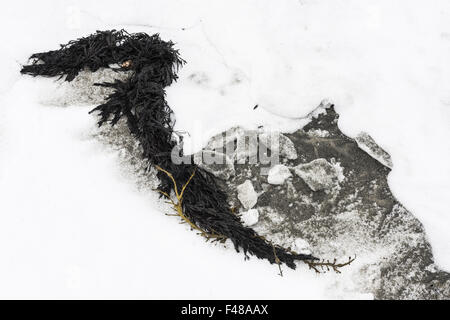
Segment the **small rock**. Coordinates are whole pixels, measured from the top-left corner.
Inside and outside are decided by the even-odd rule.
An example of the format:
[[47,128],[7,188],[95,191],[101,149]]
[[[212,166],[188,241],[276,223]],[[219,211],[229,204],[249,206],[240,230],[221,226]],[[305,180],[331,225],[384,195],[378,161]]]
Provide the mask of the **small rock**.
[[243,223],[243,225],[249,227],[254,225],[258,222],[259,218],[259,213],[257,209],[251,209],[247,211],[242,213],[241,214],[241,219]]
[[284,165],[278,164],[271,168],[268,173],[268,183],[276,185],[280,185],[284,183],[286,179],[292,176],[291,172],[290,172],[289,168]]
[[246,180],[244,183],[238,186],[237,187],[238,194],[238,198],[242,204],[245,209],[251,209],[257,202],[257,201],[258,196],[250,180]]
[[314,191],[317,191],[325,189],[328,190],[333,188],[338,182],[338,172],[336,172],[336,168],[325,159],[321,158],[312,161],[306,164],[301,164],[295,167],[294,170],[297,175],[304,180],[307,185]]

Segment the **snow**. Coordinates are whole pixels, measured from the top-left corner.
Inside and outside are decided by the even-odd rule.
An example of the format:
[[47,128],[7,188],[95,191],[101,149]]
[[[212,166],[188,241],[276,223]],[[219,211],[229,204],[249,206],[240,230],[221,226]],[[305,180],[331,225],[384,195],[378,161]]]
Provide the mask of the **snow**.
[[[121,176],[115,153],[106,149],[88,133],[95,128],[95,117],[86,114],[90,107],[71,104],[64,108],[44,103],[57,94],[58,86],[54,81],[20,76],[20,66],[31,53],[57,48],[58,44],[93,32],[98,29],[125,28],[131,32],[161,33],[162,38],[173,40],[188,63],[181,71],[179,82],[167,89],[167,99],[177,117],[176,130],[187,131],[185,150],[195,153],[214,135],[236,125],[255,130],[259,126],[291,132],[306,124],[303,118],[325,98],[334,103],[340,115],[339,125],[345,134],[355,137],[364,130],[391,155],[394,166],[389,176],[389,183],[395,195],[424,225],[439,267],[450,271],[448,195],[450,191],[450,106],[450,1],[405,0],[401,1],[378,0],[220,1],[195,0],[133,1],[126,4],[118,1],[45,1],[36,2],[14,1],[1,9],[0,25],[4,31],[1,51],[0,106],[0,227],[2,263],[0,267],[0,297],[44,297],[271,298],[371,297],[362,292],[354,293],[350,284],[352,265],[346,275],[315,276],[302,267],[296,271],[284,270],[285,278],[277,277],[273,266],[255,259],[246,262],[234,250],[203,243],[202,239],[163,214],[168,209],[157,201],[155,194],[133,190],[134,183]],[[201,276],[205,283],[217,283],[217,269],[222,273],[220,286],[197,287],[196,279]],[[177,271],[180,260],[189,278]]]

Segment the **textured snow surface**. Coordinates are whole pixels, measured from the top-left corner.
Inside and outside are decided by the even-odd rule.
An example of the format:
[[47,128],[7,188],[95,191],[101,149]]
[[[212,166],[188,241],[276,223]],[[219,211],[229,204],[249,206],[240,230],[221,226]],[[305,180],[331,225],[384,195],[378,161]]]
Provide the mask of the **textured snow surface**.
[[[75,98],[53,79],[33,79],[19,75],[20,66],[31,53],[58,48],[59,44],[101,29],[124,28],[132,32],[160,33],[163,38],[173,40],[188,63],[181,71],[179,81],[167,90],[167,98],[177,117],[176,130],[187,131],[185,149],[192,152],[200,150],[211,136],[237,125],[255,129],[262,124],[265,128],[293,131],[304,124],[304,117],[324,99],[335,103],[343,132],[352,137],[364,130],[392,156],[394,167],[388,179],[394,194],[424,225],[438,265],[450,271],[448,195],[450,191],[450,89],[450,2],[445,0],[428,1],[422,0],[362,0],[240,1],[177,0],[133,1],[125,4],[120,1],[13,1],[0,11],[0,25],[4,31],[0,53],[2,68],[0,79],[0,191],[3,196],[0,205],[0,254],[4,257],[0,267],[0,296],[66,297],[89,296],[112,297],[274,297],[368,297],[354,294],[345,284],[346,275],[327,275],[318,277],[302,267],[296,271],[285,270],[285,278],[277,277],[272,265],[253,259],[245,263],[240,254],[203,243],[202,239],[162,214],[167,207],[160,208],[154,194],[133,190],[135,184],[122,175],[116,151],[109,151],[88,135],[95,127],[95,117],[87,115],[88,108],[76,104],[96,103],[102,97]],[[211,284],[216,277],[216,267],[225,270],[223,286],[198,289],[189,278],[182,278],[174,269],[183,260],[184,267]]]

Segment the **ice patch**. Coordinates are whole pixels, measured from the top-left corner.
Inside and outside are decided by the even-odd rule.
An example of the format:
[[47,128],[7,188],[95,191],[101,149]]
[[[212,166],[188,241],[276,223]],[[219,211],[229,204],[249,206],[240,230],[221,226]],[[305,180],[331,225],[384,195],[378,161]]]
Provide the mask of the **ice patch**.
[[250,180],[246,180],[244,183],[238,186],[237,185],[238,197],[244,208],[249,209],[253,207],[257,202],[258,195],[257,194]]

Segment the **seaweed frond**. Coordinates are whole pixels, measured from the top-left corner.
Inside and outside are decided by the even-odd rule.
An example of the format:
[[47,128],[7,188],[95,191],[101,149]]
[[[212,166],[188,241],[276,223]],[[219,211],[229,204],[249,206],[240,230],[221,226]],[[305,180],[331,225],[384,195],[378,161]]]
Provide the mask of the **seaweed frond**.
[[343,267],[351,264],[356,258],[356,256],[353,258],[349,257],[347,262],[343,263],[338,263],[336,258],[331,262],[328,260],[315,261],[309,260],[303,260],[304,263],[308,265],[309,269],[313,269],[316,273],[322,273],[327,272],[333,270],[337,273],[342,273],[339,269]]
[[[185,63],[171,41],[163,41],[158,34],[150,35],[143,33],[129,33],[124,30],[97,31],[91,35],[64,44],[57,50],[33,54],[30,58],[31,64],[23,66],[21,73],[36,76],[58,76],[66,81],[72,81],[80,71],[86,69],[93,72],[101,68],[112,68],[118,72],[130,71],[130,78],[109,83],[100,83],[95,85],[111,88],[113,92],[107,96],[105,102],[90,111],[99,113],[99,126],[106,124],[115,125],[121,118],[125,118],[130,131],[142,146],[144,158],[152,165],[157,166],[160,183],[157,191],[169,200],[176,213],[182,220],[208,240],[223,241],[229,239],[238,253],[241,249],[247,259],[250,254],[277,264],[282,276],[281,265],[286,264],[289,268],[296,269],[295,261],[303,261],[318,273],[320,268],[331,268],[338,272],[341,267],[351,263],[342,264],[326,262],[317,262],[317,258],[309,254],[298,254],[280,246],[275,246],[259,235],[252,228],[246,227],[228,204],[227,195],[212,174],[203,169],[191,164],[183,164],[177,165],[172,162],[171,153],[179,142],[174,140],[174,124],[173,113],[165,98],[165,88],[178,79],[177,71]],[[175,199],[170,198],[171,190],[175,192]],[[185,183],[179,188],[181,181]]]
[[182,220],[182,223],[186,223],[194,230],[199,231],[199,235],[203,236],[207,241],[211,240],[223,242],[228,238],[224,236],[213,232],[209,232],[203,229],[198,226],[193,222],[184,214],[182,205],[183,201],[183,196],[185,191],[197,171],[195,169],[186,183],[182,187],[179,192],[176,181],[171,173],[158,166],[155,166],[157,170],[158,170],[166,174],[173,183],[173,188],[175,195],[176,199],[172,199],[172,198],[167,192],[157,189],[155,190],[166,197],[176,213],[175,216],[179,216]]
[[279,274],[282,278],[283,276],[283,274],[281,266],[281,262],[276,253],[275,247],[276,246],[272,245],[274,257],[275,258],[275,262],[278,266],[279,270]]

